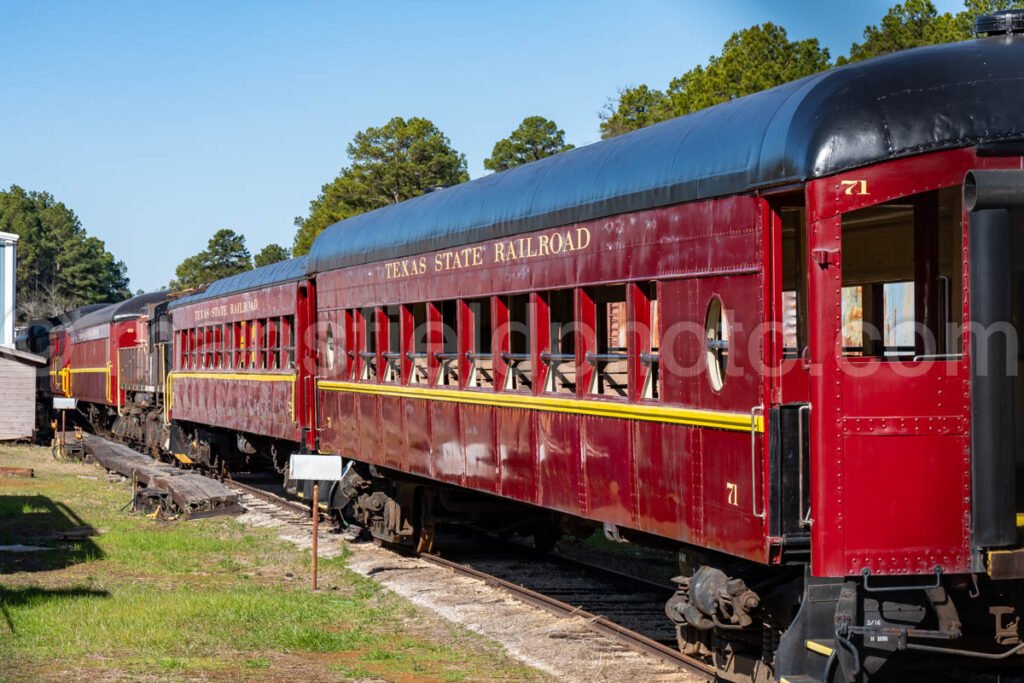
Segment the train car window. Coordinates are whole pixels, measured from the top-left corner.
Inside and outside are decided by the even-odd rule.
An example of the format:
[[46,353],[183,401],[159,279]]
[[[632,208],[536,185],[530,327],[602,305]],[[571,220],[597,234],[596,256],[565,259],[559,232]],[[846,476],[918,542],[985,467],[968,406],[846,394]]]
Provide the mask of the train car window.
[[205,360],[204,367],[211,369],[216,367],[216,339],[215,326],[210,325],[204,328],[205,334],[205,345],[204,343]]
[[459,387],[458,343],[459,337],[458,314],[458,303],[455,299],[439,303],[443,338],[441,351],[435,351],[435,357],[440,365],[436,385],[441,386]]
[[214,344],[215,360],[214,358],[215,367],[219,369],[223,367],[224,353],[224,324],[218,324],[214,326]]
[[250,322],[251,333],[250,338],[251,347],[250,350],[250,367],[253,369],[261,369],[263,362],[263,356],[265,349],[265,333],[263,321],[259,320],[254,320]]
[[533,378],[531,350],[532,339],[531,330],[531,317],[532,307],[529,294],[508,295],[506,302],[508,313],[508,352],[502,354],[502,358],[507,365],[507,369],[504,389],[508,391],[531,391],[533,384]]
[[281,317],[276,317],[269,320],[268,335],[268,367],[274,369],[278,369],[282,368],[281,339]]
[[360,350],[359,323],[360,316],[358,310],[354,309],[340,311],[338,326],[334,331],[337,351],[338,374],[347,379],[358,379],[360,371],[361,373],[358,354]]
[[273,362],[273,356],[275,340],[273,334],[275,319],[268,318],[262,320],[262,329],[261,342],[263,346],[263,353],[260,366],[264,369],[271,369],[274,367]]
[[429,384],[428,340],[427,303],[420,302],[411,305],[413,331],[412,336],[412,348],[407,351],[408,357],[411,362],[411,372],[409,380],[411,384]]
[[705,320],[706,363],[710,382],[713,389],[718,392],[723,388],[728,369],[729,349],[730,334],[726,315],[722,300],[715,294],[709,302]]
[[661,337],[660,322],[660,311],[658,297],[658,283],[650,282],[644,287],[649,303],[649,343],[648,350],[640,354],[640,363],[645,368],[643,384],[640,397],[647,400],[658,400],[660,396],[660,341]]
[[936,359],[958,359],[961,353],[962,271],[960,188],[947,188],[942,190],[918,194],[847,213],[842,217],[842,315],[843,355],[848,358],[872,358],[885,361]]
[[288,369],[295,369],[295,349],[294,316],[290,315],[282,318],[282,329],[281,333],[282,339],[282,346],[284,357],[283,364]]
[[239,348],[238,361],[238,367],[244,370],[248,365],[248,355],[247,351],[249,330],[246,321],[241,321],[237,323],[238,329],[238,344]]
[[212,367],[213,363],[213,334],[211,326],[203,326],[202,351],[202,359],[203,357],[202,367],[208,369]]
[[782,240],[782,303],[781,320],[783,343],[783,357],[789,359],[799,358],[807,343],[807,280],[804,267],[806,256],[805,209],[801,207],[785,207],[780,210]]
[[547,367],[545,392],[576,394],[576,360],[574,290],[561,290],[545,293],[548,306],[550,332],[549,349],[541,353],[541,360]]
[[473,333],[472,340],[472,348],[467,351],[467,358],[469,362],[469,375],[467,381],[467,386],[477,388],[494,388],[495,382],[492,342],[493,336],[493,327],[490,297],[467,301],[466,305],[471,321]]
[[625,398],[628,394],[628,375],[626,289],[625,285],[610,285],[595,288],[594,301],[596,308],[596,350],[592,353],[588,353],[586,359],[595,369],[591,376],[591,383],[588,389],[588,394],[618,398]]
[[230,349],[231,347],[231,357],[230,368],[237,368],[241,365],[239,348],[242,340],[238,338],[242,327],[240,323],[231,323],[227,326],[231,329]]
[[254,320],[249,322],[250,330],[250,351],[249,355],[250,361],[248,366],[252,369],[260,369],[260,356],[262,352],[262,345],[261,338],[262,328],[259,320]]
[[333,325],[328,321],[325,338],[325,356],[328,370],[333,372],[336,364],[336,351],[334,331]]
[[378,345],[378,320],[376,307],[366,307],[359,310],[364,331],[363,340],[363,348],[359,351],[361,371],[360,378],[365,381],[372,381],[377,379],[378,373],[377,359]]
[[391,305],[383,308],[383,322],[387,330],[387,345],[382,353],[384,371],[383,382],[397,383],[401,381],[401,306]]
[[231,368],[234,366],[234,324],[228,323],[223,326],[223,363],[222,367]]

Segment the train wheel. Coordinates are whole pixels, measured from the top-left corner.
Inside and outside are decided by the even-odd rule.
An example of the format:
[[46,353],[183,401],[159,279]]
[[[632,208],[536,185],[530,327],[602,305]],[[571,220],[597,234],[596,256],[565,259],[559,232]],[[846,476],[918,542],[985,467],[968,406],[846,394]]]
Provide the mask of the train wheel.
[[433,498],[430,492],[421,490],[416,493],[414,506],[415,510],[415,531],[413,539],[415,549],[417,553],[431,553],[434,547],[436,524],[432,502]]
[[435,533],[436,526],[432,523],[426,523],[419,526],[415,536],[416,552],[423,554],[431,553],[434,547]]
[[557,542],[561,539],[562,535],[561,531],[554,525],[541,524],[534,528],[533,535],[534,549],[538,554],[545,555],[549,553],[554,547]]

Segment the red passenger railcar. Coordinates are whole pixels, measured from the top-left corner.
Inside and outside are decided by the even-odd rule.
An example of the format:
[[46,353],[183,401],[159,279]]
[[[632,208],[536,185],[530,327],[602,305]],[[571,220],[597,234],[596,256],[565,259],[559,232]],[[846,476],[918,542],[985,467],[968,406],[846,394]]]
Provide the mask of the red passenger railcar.
[[268,451],[276,460],[308,439],[312,443],[312,406],[306,401],[312,377],[307,355],[311,352],[308,331],[313,293],[305,274],[305,257],[267,266],[216,282],[203,292],[174,301],[169,307],[173,320],[174,349],[173,370],[167,379],[168,416],[173,419],[170,449],[180,461],[213,464]]
[[836,69],[679,119],[342,221],[316,239],[307,271],[316,278],[318,338],[316,397],[320,450],[351,460],[331,501],[387,539],[415,536],[428,545],[432,521],[514,502],[556,515],[565,529],[599,525],[611,539],[652,537],[676,544],[690,569],[667,607],[685,650],[712,658],[724,677],[776,675],[794,680],[861,680],[915,651],[944,667],[955,661],[1022,667],[1019,624],[1024,557],[1015,522],[1024,502],[1015,484],[1024,449],[1024,423],[1013,406],[1024,391],[1007,338],[1020,339],[1024,254],[1019,207],[1024,206],[1024,40],[1013,35],[1024,14],[982,19],[982,31],[1009,35],[913,50]]
[[100,429],[108,428],[119,413],[125,397],[118,381],[119,368],[118,359],[120,350],[136,345],[140,331],[140,320],[151,306],[165,300],[168,296],[166,292],[155,292],[136,296],[123,302],[106,306],[90,312],[66,326],[53,335],[55,352],[62,360],[61,367],[54,369],[54,390],[80,401],[79,412],[83,412],[93,426]]
[[[34,352],[45,356],[49,362],[49,371],[48,390],[51,396],[69,396],[70,373],[67,371],[69,359],[67,349],[68,327],[85,315],[105,307],[110,304],[92,304],[74,309],[55,318],[35,321],[29,324],[34,328],[33,333],[36,339],[40,339],[44,333],[47,340],[42,349],[36,346]],[[30,348],[27,339],[24,351]]]

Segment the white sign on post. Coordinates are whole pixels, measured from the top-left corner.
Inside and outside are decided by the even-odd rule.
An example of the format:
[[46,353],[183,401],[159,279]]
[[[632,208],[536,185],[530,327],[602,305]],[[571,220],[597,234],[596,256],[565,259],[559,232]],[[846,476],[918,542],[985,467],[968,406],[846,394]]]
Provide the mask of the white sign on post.
[[57,397],[53,397],[53,410],[75,410],[77,406],[77,399],[73,398]]
[[301,454],[293,454],[289,461],[289,480],[294,481],[313,481],[312,518],[313,522],[312,541],[312,590],[317,591],[318,530],[319,516],[319,481],[341,481],[343,474],[341,456],[335,455]]
[[342,456],[334,455],[304,454],[293,454],[290,459],[289,468],[289,479],[293,481],[303,480],[314,481],[339,481],[342,477]]

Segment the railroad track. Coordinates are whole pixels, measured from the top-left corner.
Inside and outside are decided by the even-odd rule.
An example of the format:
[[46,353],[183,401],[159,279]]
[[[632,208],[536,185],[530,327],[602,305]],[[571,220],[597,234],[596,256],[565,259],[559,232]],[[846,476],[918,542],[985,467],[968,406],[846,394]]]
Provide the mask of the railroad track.
[[585,620],[589,628],[633,649],[655,657],[694,673],[714,677],[714,668],[683,654],[677,650],[638,632],[625,627],[607,618],[524,586],[434,554],[419,554],[422,559],[462,575],[475,578],[490,586],[499,588],[511,594],[521,601],[562,617],[578,617]]
[[[677,649],[605,616],[516,582],[480,568],[433,553],[417,554],[405,547],[379,543],[382,548],[404,556],[413,556],[460,575],[473,578],[507,593],[524,603],[561,617],[581,618],[588,628],[631,650],[646,654],[689,673],[712,679],[714,675],[713,667],[680,653]],[[310,507],[254,485],[233,480],[225,480],[225,484],[242,494],[257,499],[261,511],[267,512],[267,506],[273,507],[287,514],[279,519],[290,523],[310,526]],[[622,583],[629,581],[646,585],[648,593],[653,589],[671,591],[670,587],[627,575],[616,570],[557,556],[546,561],[571,566],[592,574],[599,574]],[[575,594],[586,590],[586,586],[570,589],[555,587],[555,592]],[[661,619],[667,627],[668,620],[662,615]]]
[[263,502],[303,517],[309,519],[311,515],[309,506],[284,497],[256,486],[233,479],[226,479],[222,482],[230,488],[234,489],[244,495],[248,495],[256,498]]

